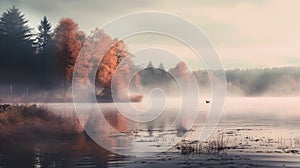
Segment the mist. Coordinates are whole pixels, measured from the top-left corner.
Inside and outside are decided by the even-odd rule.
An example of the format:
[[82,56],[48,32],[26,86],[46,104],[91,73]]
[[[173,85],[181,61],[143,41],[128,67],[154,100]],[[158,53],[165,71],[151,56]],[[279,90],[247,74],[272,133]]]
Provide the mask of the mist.
[[[289,96],[299,96],[300,92],[300,67],[272,67],[274,68],[250,69],[242,69],[226,70],[225,73],[227,81],[227,96],[248,96],[253,97],[260,96],[264,97],[267,96],[271,96],[275,97],[278,96],[282,97]],[[202,70],[193,72],[196,77],[200,87],[210,88],[210,81],[209,76],[206,71]]]

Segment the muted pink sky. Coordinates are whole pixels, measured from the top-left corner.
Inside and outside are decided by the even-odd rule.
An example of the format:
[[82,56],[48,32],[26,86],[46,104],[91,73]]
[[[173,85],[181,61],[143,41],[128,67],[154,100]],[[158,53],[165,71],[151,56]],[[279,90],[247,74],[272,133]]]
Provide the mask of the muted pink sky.
[[[23,11],[27,19],[30,19],[29,25],[36,28],[41,18],[46,15],[55,27],[60,18],[65,17],[73,18],[87,34],[96,27],[99,27],[111,20],[117,17],[127,14],[140,11],[158,11],[174,13],[187,19],[204,31],[215,46],[226,69],[237,68],[259,67],[282,66],[300,66],[300,23],[299,19],[300,13],[300,0],[229,0],[225,1],[217,0],[197,0],[185,2],[169,0],[163,1],[142,1],[132,0],[125,2],[120,2],[115,0],[109,1],[101,1],[97,0],[83,1],[78,0],[68,1],[55,0],[51,1],[23,0],[1,0],[0,5],[0,13],[9,8],[14,4]],[[192,54],[186,50],[184,46],[180,46],[166,40],[165,44],[160,44],[158,47],[170,46],[166,50],[173,50],[178,54],[184,57],[189,61],[193,58]],[[155,46],[155,37],[150,37],[151,40],[128,40],[131,45],[133,45],[132,49],[140,48],[148,46]],[[172,66],[172,62],[165,62],[166,66]],[[157,61],[165,61],[159,55]],[[197,68],[198,64],[192,61],[195,64],[193,68]]]

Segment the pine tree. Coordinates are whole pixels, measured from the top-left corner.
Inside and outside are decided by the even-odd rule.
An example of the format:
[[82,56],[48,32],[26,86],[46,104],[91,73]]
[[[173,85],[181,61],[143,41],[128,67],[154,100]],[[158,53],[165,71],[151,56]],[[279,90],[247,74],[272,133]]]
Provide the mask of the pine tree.
[[[9,85],[14,87],[14,90],[20,90],[13,93],[24,93],[24,89],[28,91],[28,86],[25,86],[27,83],[30,87],[35,81],[34,77],[36,72],[35,67],[36,61],[33,54],[34,51],[31,30],[27,25],[28,21],[19,9],[14,6],[3,13],[0,19],[0,54],[1,82]],[[22,88],[16,89],[16,84],[22,84]]]
[[38,46],[37,50],[38,54],[42,54],[46,49],[47,51],[47,47],[49,47],[49,43],[51,43],[51,25],[48,20],[46,16],[41,20],[39,27],[38,25],[38,29],[39,31],[37,41],[38,42]]
[[161,62],[159,66],[160,69],[165,70],[163,63]]
[[2,53],[9,54],[9,55],[14,54],[12,55],[19,56],[15,54],[17,54],[27,52],[33,52],[32,43],[33,45],[31,30],[32,29],[27,26],[28,20],[25,20],[24,15],[19,10],[19,9],[14,6],[12,8],[3,13],[2,17],[0,19],[0,27],[1,47]]
[[153,68],[153,66],[152,61],[149,61],[147,68],[151,68],[149,67]]
[[41,87],[44,89],[49,89],[53,83],[51,83],[54,77],[53,70],[55,67],[54,51],[55,51],[54,43],[52,37],[52,32],[51,28],[52,28],[50,23],[46,16],[41,20],[39,27],[38,25],[38,28],[39,32],[37,38],[37,42],[36,51],[39,58],[39,69],[41,70],[40,75]]

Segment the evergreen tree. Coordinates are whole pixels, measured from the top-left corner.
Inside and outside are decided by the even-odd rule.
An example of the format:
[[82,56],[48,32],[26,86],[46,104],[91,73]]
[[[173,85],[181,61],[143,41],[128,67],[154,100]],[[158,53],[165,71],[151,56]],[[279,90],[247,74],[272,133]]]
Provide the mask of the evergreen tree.
[[[36,61],[33,56],[33,43],[31,31],[27,24],[28,20],[25,19],[24,14],[21,13],[19,9],[14,6],[3,13],[0,19],[0,52],[1,82],[10,85],[14,89],[14,93],[21,93],[28,92],[30,84],[35,82],[33,73],[37,71],[34,69]],[[22,87],[18,89],[16,86],[20,84]],[[27,87],[26,84],[29,84]]]
[[27,24],[29,20],[25,20],[24,15],[19,10],[19,9],[14,6],[12,8],[3,13],[2,17],[0,19],[0,30],[1,44],[1,48],[2,54],[6,54],[18,56],[17,54],[23,53],[24,55],[24,52],[32,53],[33,49],[32,45],[33,43],[32,39],[31,28],[29,28]]
[[43,54],[47,49],[48,46],[49,48],[49,42],[50,44],[52,40],[51,37],[51,25],[48,20],[47,17],[44,17],[41,21],[39,26],[38,27],[39,32],[38,34],[37,43],[38,41],[38,46],[37,50],[38,54]]
[[160,69],[165,70],[163,63],[161,62],[159,66]]
[[51,35],[52,34],[51,25],[48,20],[45,16],[41,21],[39,26],[38,27],[39,32],[37,38],[37,46],[36,50],[39,57],[39,60],[40,64],[39,69],[41,70],[40,75],[41,87],[44,89],[49,89],[53,83],[51,83],[54,77],[53,70],[55,67],[54,53],[55,49],[53,41]]
[[147,68],[151,68],[149,67],[153,68],[153,66],[152,61],[149,61]]

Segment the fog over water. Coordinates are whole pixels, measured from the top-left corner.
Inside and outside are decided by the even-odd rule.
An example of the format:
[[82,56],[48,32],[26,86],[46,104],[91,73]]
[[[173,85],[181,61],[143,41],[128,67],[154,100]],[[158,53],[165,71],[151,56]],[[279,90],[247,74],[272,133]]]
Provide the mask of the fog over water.
[[[221,122],[230,121],[252,121],[256,122],[273,121],[283,121],[281,122],[290,121],[295,121],[300,120],[300,99],[297,97],[227,97],[225,100],[224,110],[222,115]],[[150,99],[144,99],[144,101],[139,103],[116,103],[116,105],[113,103],[98,103],[98,107],[103,111],[118,111],[122,114],[128,117],[131,115],[141,116],[145,115],[150,117],[149,121],[165,117],[176,116],[181,109],[181,100],[178,98],[169,98],[169,99],[162,101],[162,99],[153,99],[152,103]],[[67,114],[74,110],[74,106],[73,103],[51,103],[47,104],[43,104],[47,107],[51,109],[56,113],[61,114]],[[209,112],[211,104],[205,102],[206,98],[200,98],[198,113],[198,118],[197,122],[203,122],[203,120]],[[187,109],[182,109],[184,114],[191,113]],[[135,109],[135,111],[129,111],[124,108],[129,107]],[[157,111],[162,110],[164,111]]]

